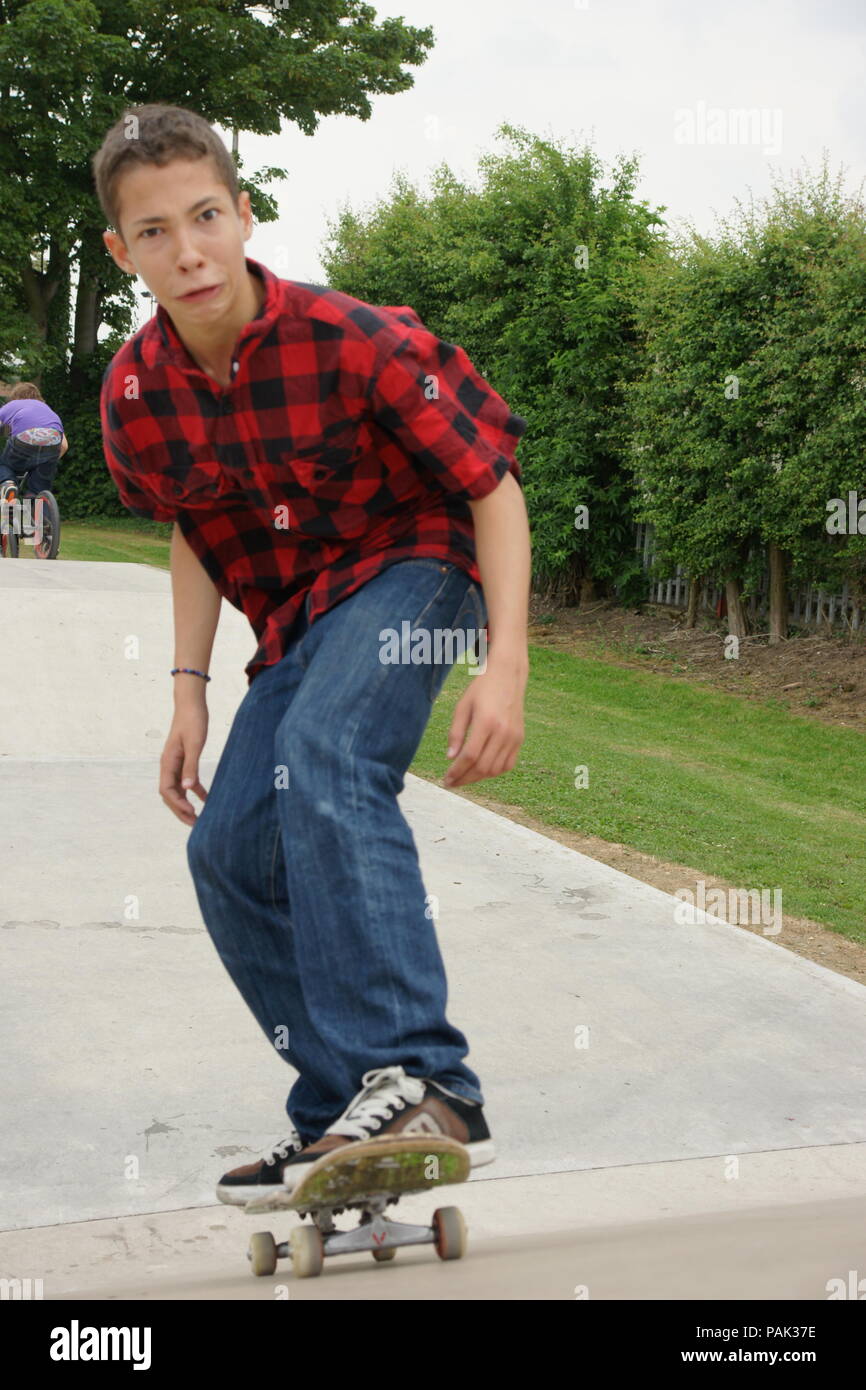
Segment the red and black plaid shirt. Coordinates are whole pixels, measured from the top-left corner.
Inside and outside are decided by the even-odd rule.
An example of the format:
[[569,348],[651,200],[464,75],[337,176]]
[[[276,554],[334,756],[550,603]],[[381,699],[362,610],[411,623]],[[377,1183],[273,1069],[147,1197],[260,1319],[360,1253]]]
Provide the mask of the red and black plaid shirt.
[[510,471],[523,486],[514,448],[526,425],[476,371],[463,349],[436,338],[409,307],[376,307],[327,287],[281,279],[260,263],[246,257],[246,269],[262,278],[265,293],[260,314],[243,328],[232,355],[232,385],[225,390],[192,360],[164,307],[115,354],[102,379],[101,414],[105,460],[123,503],[134,515],[167,522],[175,520],[218,591],[247,616],[260,645],[245,668],[250,684],[260,669],[281,660],[295,618],[309,596],[310,622],[397,560],[423,556],[452,561],[479,583],[470,500],[483,498]]

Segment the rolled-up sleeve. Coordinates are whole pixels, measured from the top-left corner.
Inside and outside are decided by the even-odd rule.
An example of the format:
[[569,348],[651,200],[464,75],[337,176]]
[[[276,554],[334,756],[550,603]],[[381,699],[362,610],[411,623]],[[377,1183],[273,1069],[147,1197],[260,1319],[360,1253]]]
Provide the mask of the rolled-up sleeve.
[[103,446],[105,458],[109,473],[117,488],[122,505],[135,516],[161,522],[170,522],[176,520],[177,512],[171,509],[147,487],[145,479],[137,473],[132,462],[134,456],[121,428],[111,421],[114,414],[103,385],[100,401]]
[[493,490],[509,470],[522,488],[521,468],[515,456],[516,445],[526,428],[526,420],[512,412],[500,395],[484,380],[461,347],[443,341],[422,326],[403,333],[402,327],[381,344],[371,389],[372,416],[375,424],[396,440],[417,466],[430,472],[445,490],[477,501]]

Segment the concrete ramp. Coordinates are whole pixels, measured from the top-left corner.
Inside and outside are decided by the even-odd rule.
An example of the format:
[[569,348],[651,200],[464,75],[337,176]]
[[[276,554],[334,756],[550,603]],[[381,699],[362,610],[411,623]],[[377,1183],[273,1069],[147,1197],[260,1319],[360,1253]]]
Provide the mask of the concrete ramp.
[[[236,1277],[268,1298],[269,1280],[248,1281],[243,1253],[250,1222],[214,1199],[214,1183],[225,1169],[251,1159],[286,1134],[285,1098],[295,1074],[266,1043],[213,950],[201,920],[184,852],[187,833],[158,797],[158,761],[172,716],[173,634],[169,575],[144,565],[34,561],[0,562],[0,601],[8,618],[0,692],[0,770],[4,810],[0,926],[3,1055],[15,1063],[4,1070],[0,1276],[38,1276],[52,1250],[44,1296],[110,1297],[119,1280],[141,1297],[238,1297]],[[494,1243],[616,1225],[842,1200],[866,1206],[866,988],[784,949],[784,944],[716,921],[679,925],[674,898],[423,780],[409,776],[401,801],[418,843],[427,890],[439,898],[438,927],[450,983],[449,1017],[468,1035],[500,1158],[441,1200],[460,1203],[477,1235]],[[243,616],[224,602],[208,687],[210,730],[202,772],[207,787],[247,681],[243,669],[256,644]],[[822,1297],[820,1277],[846,1274],[851,1253],[828,1234],[805,1283],[780,1247],[775,1297]],[[190,1289],[159,1295],[162,1261],[147,1242],[125,1240],[136,1228],[159,1229],[159,1248],[194,1251]],[[526,1297],[480,1260],[476,1276],[470,1258],[462,1268],[460,1297]],[[659,1297],[631,1274],[624,1295],[607,1265],[603,1297]],[[425,1198],[401,1204],[398,1219],[417,1220],[434,1205]],[[402,1297],[393,1281],[343,1297]],[[573,1298],[574,1279],[539,1296]],[[333,1263],[369,1274],[362,1255]],[[688,1287],[680,1255],[672,1290]],[[304,1296],[330,1297],[326,1277]],[[237,1265],[226,1271],[226,1244],[237,1248]],[[406,1256],[429,1265],[432,1251]]]

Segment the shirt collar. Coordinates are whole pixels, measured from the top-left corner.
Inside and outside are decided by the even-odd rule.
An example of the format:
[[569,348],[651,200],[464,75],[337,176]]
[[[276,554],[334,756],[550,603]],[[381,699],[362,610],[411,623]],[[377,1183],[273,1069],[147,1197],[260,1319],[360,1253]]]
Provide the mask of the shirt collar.
[[[189,353],[179,336],[172,320],[165,308],[160,303],[154,318],[146,325],[142,347],[142,357],[146,366],[151,368],[161,362],[170,362],[181,367],[190,367]],[[245,257],[245,264],[248,271],[261,279],[265,293],[259,315],[244,326],[240,335],[240,341],[246,342],[249,338],[264,336],[279,316],[282,307],[281,280],[265,265],[249,257]]]

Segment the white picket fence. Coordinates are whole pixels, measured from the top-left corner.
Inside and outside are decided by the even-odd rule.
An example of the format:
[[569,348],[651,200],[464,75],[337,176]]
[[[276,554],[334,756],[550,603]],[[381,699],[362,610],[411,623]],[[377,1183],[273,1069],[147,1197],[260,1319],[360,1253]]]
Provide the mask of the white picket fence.
[[[859,630],[864,618],[863,610],[849,594],[849,587],[846,582],[838,594],[813,586],[789,591],[788,623],[800,627],[838,627]],[[651,583],[649,601],[684,610],[688,605],[689,578],[678,565],[675,577]],[[754,625],[759,617],[766,618],[768,609],[769,572],[764,570],[758,590],[744,606]],[[636,548],[641,556],[643,568],[649,571],[654,555],[654,529],[650,523],[638,523],[636,527]],[[704,585],[698,608],[715,614],[719,600],[723,593],[723,587]]]

